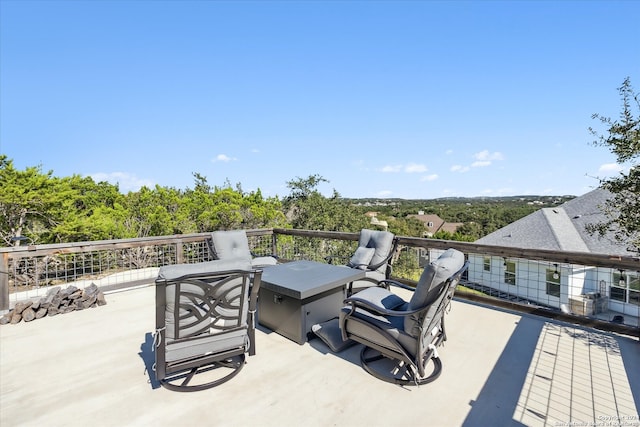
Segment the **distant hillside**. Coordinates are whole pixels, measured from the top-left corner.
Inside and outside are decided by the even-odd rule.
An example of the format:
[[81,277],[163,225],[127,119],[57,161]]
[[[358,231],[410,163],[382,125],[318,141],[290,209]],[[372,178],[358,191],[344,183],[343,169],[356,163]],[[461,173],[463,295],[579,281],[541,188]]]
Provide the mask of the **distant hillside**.
[[357,205],[369,205],[373,206],[380,205],[417,205],[422,204],[426,205],[443,204],[492,203],[529,204],[555,205],[561,204],[577,197],[573,195],[556,195],[552,196],[530,195],[518,195],[516,196],[499,196],[489,197],[485,196],[469,197],[447,197],[431,199],[412,199],[390,198],[345,198],[343,199]]
[[475,240],[534,212],[542,208],[558,206],[576,197],[571,195],[556,196],[520,195],[518,196],[483,197],[455,197],[431,199],[368,198],[352,199],[345,199],[354,207],[370,214],[375,213],[378,219],[384,221],[394,219],[410,220],[415,214],[428,215],[436,215],[447,223],[464,224],[456,228],[458,234],[464,235],[468,239]]

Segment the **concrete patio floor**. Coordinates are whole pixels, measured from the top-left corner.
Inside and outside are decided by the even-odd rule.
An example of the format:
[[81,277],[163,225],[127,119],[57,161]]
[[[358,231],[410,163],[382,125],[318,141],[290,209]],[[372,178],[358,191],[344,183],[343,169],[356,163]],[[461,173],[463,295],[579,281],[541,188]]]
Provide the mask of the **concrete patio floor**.
[[158,386],[146,370],[153,362],[150,339],[154,328],[155,295],[153,285],[108,294],[106,306],[19,324],[0,326],[0,426],[179,426],[196,425],[219,426],[483,426],[640,425],[640,347],[639,340],[455,300],[447,317],[448,342],[438,350],[444,366],[442,375],[432,384],[405,388],[377,380],[359,367],[359,345],[335,355],[317,338],[301,346],[262,327],[257,331],[257,352],[235,379],[214,389],[193,393],[176,393]]

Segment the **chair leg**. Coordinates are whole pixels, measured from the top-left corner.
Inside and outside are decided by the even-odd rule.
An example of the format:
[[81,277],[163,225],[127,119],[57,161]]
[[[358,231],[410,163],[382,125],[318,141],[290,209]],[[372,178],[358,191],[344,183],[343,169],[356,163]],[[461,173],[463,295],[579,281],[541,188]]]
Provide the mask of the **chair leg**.
[[364,346],[360,354],[361,365],[366,372],[383,381],[404,386],[410,386],[427,384],[437,379],[440,375],[442,371],[442,363],[439,357],[431,357],[425,361],[426,364],[433,363],[433,370],[423,378],[418,375],[416,367],[409,363],[387,357],[377,350]]
[[245,365],[245,354],[234,356],[225,360],[213,362],[205,365],[186,370],[173,373],[160,380],[161,385],[166,388],[173,391],[187,392],[200,391],[214,387],[224,383],[236,376]]

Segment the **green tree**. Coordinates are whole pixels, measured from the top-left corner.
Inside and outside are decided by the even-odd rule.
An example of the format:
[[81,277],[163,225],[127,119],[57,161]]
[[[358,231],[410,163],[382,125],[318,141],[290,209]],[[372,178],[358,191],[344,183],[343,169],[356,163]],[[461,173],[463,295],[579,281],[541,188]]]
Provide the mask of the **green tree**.
[[195,188],[186,192],[186,200],[185,204],[188,208],[189,217],[194,221],[197,233],[216,230],[265,228],[286,226],[286,219],[282,209],[282,203],[276,198],[264,198],[260,190],[248,193],[243,192],[240,184],[236,184],[234,189],[228,181],[222,187],[210,186],[203,175],[194,172],[195,181]]
[[628,76],[618,89],[622,102],[622,110],[618,121],[595,113],[592,118],[598,120],[607,128],[605,134],[600,133],[592,128],[588,129],[596,138],[593,144],[607,147],[616,157],[619,164],[629,164],[628,172],[622,172],[617,176],[601,180],[602,187],[612,192],[613,197],[606,202],[603,208],[608,217],[606,221],[596,224],[590,224],[588,228],[591,232],[604,236],[610,234],[620,243],[626,245],[629,249],[640,253],[640,166],[638,162],[640,155],[640,95],[634,91]]
[[396,235],[412,237],[423,237],[425,229],[424,223],[419,220],[411,217],[399,218],[394,218],[389,216],[379,215],[378,219],[387,221],[388,225],[388,230]]
[[466,237],[470,241],[474,241],[479,239],[485,235],[483,232],[481,224],[471,221],[472,222],[467,222],[459,228],[456,232]]
[[2,240],[6,246],[19,245],[22,238],[30,239],[33,243],[38,243],[40,231],[49,227],[55,220],[49,214],[50,209],[57,202],[51,180],[53,172],[42,173],[41,167],[29,167],[22,171],[15,169],[12,160],[8,159],[6,155],[0,155],[0,231]]
[[43,236],[48,243],[98,240],[122,238],[123,228],[115,213],[117,209],[122,215],[122,196],[119,192],[118,187],[106,182],[95,183],[91,177],[82,177],[78,175],[72,175],[71,177],[53,178],[49,180],[58,202],[49,209],[49,214],[54,220],[51,226]]
[[[283,201],[283,206],[290,224],[295,229],[302,229],[327,231],[358,232],[369,225],[367,217],[345,200],[334,189],[331,197],[324,197],[318,190],[318,185],[329,181],[317,174],[304,178],[297,178],[286,183],[291,192]],[[328,242],[322,239],[293,238],[291,242],[292,247],[283,250],[305,259],[315,259],[320,254],[326,254],[334,256],[342,256],[352,252],[350,242],[338,241]]]
[[330,182],[319,175],[315,174],[303,179],[299,178],[287,182],[287,186],[292,192],[285,198],[283,204],[289,221],[293,228],[314,230],[331,231],[359,232],[362,228],[366,228],[369,224],[367,219],[358,209],[354,209],[351,204],[342,199],[339,193],[334,189],[331,197],[325,197],[316,189],[321,182]]
[[96,184],[92,178],[76,175],[61,178],[53,176],[53,171],[42,172],[41,167],[28,167],[22,171],[15,169],[13,161],[0,154],[0,237],[5,245],[18,245],[23,237],[32,243],[40,244],[86,240],[93,240],[122,237],[122,197],[117,187],[105,182]]
[[180,191],[175,189],[163,187],[156,185],[154,189],[150,189],[145,186],[136,192],[129,192],[126,197],[126,203],[127,211],[125,223],[126,237],[143,237],[175,234],[179,234],[186,224],[183,222],[179,224],[177,220],[182,204],[182,195]]

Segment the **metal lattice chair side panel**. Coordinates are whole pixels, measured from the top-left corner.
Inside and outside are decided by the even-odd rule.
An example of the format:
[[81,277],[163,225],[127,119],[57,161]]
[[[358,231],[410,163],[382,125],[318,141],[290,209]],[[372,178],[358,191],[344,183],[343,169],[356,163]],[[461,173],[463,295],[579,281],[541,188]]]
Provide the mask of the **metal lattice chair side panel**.
[[[185,279],[174,285],[167,285],[167,291],[171,293],[171,288],[176,293],[171,304],[175,305],[175,301],[179,301],[178,307],[179,321],[175,323],[175,331],[174,338],[188,338],[192,327],[199,323],[206,322],[203,330],[214,328],[221,330],[230,327],[238,327],[246,323],[246,317],[243,312],[243,306],[247,297],[247,276],[235,273],[228,276],[216,276],[209,278]],[[188,323],[191,317],[192,324]]]
[[[183,391],[199,390],[215,386],[235,376],[244,364],[245,354],[251,349],[253,353],[255,302],[260,283],[261,271],[252,270],[247,261],[214,261],[203,263],[168,267],[161,269],[156,284],[156,377],[166,387]],[[227,376],[193,386],[191,381],[195,375],[223,366],[231,370]],[[177,385],[173,382],[176,378],[183,383]]]
[[190,348],[193,353],[197,354],[198,350],[194,343],[197,339],[215,350],[215,345],[210,345],[211,341],[220,340],[219,335],[226,334],[230,337],[236,335],[239,339],[237,343],[239,347],[246,345],[242,337],[246,338],[247,321],[245,312],[243,308],[246,303],[249,277],[247,273],[234,271],[221,275],[197,278],[186,278],[174,283],[168,283],[166,287],[167,300],[166,309],[166,343],[168,356],[174,349],[185,348]]

